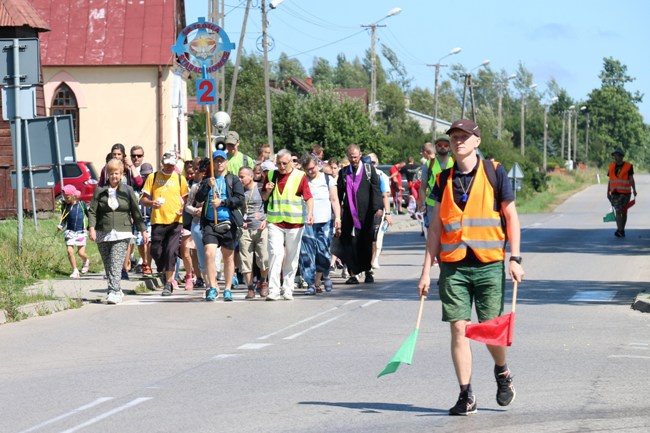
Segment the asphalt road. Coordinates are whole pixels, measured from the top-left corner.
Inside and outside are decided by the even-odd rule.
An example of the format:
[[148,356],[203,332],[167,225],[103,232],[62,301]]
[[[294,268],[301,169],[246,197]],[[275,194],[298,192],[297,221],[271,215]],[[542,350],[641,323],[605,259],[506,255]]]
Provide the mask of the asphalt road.
[[440,321],[440,303],[435,293],[427,300],[413,365],[404,365],[393,375],[375,378],[414,327],[418,306],[416,283],[422,259],[423,239],[417,231],[389,232],[376,285],[344,286],[337,276],[333,293],[283,302],[243,301],[241,292],[234,303],[205,303],[199,291],[166,298],[155,295],[141,296],[117,306],[90,304],[78,309],[0,327],[0,433],[101,432],[477,432],[564,432],[587,431],[647,432],[650,427],[648,373],[650,366],[650,315],[629,309],[637,292],[650,289],[650,221],[646,216],[650,210],[650,176],[637,176],[638,204],[631,209],[626,239],[614,238],[614,225],[601,223],[607,210],[604,185],[595,185],[571,198],[552,214],[522,215],[525,280],[519,287],[515,338],[509,361],[517,390],[517,400],[507,408],[497,406],[491,359],[482,345],[475,343],[473,388],[478,397],[479,414],[464,418],[446,416],[458,393],[450,357],[448,326]]

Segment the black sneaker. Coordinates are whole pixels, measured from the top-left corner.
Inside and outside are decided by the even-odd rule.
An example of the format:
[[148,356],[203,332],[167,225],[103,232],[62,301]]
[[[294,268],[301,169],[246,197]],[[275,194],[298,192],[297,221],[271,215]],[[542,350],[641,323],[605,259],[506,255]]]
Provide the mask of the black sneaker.
[[496,397],[497,403],[501,406],[507,406],[514,401],[516,396],[516,392],[513,384],[512,383],[512,377],[509,370],[499,374],[494,374],[497,382],[497,392]]
[[350,276],[345,282],[345,284],[350,285],[355,284],[359,284],[359,281],[357,277],[355,276]]
[[466,416],[477,412],[477,404],[475,395],[471,394],[467,392],[460,392],[458,400],[454,407],[449,409],[449,415],[456,416]]
[[166,282],[165,284],[161,295],[164,296],[171,296],[173,291],[173,288],[171,282]]
[[375,280],[374,279],[373,273],[372,271],[369,271],[365,272],[365,283],[374,283]]

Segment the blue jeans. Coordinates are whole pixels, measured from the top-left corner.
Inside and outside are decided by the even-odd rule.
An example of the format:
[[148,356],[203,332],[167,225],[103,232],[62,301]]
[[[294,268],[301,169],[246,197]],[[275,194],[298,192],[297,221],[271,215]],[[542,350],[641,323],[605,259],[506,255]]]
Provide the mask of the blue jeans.
[[199,268],[201,275],[205,275],[205,254],[203,242],[203,235],[201,230],[200,223],[192,223],[191,230],[192,239],[193,239],[196,247],[196,251],[199,264]]
[[315,285],[315,272],[323,272],[323,279],[328,279],[330,270],[331,260],[331,250],[330,250],[332,235],[332,221],[324,223],[316,223],[312,225],[305,225],[302,239],[300,257],[300,262],[301,275],[310,286]]

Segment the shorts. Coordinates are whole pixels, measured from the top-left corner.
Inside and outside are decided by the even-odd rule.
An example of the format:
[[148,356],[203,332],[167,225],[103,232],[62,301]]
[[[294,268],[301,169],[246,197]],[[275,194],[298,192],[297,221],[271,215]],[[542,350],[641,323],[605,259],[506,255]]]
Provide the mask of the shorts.
[[80,247],[86,245],[87,237],[87,232],[84,230],[81,231],[65,230],[64,233],[65,244],[68,246],[76,246]]
[[631,197],[631,194],[612,193],[610,197],[610,201],[612,205],[617,212],[622,212],[630,201]]
[[443,309],[442,320],[449,322],[465,320],[471,320],[472,303],[474,303],[479,323],[499,316],[503,313],[505,288],[505,266],[503,261],[476,265],[459,264],[446,262],[440,262],[439,293]]
[[230,230],[222,234],[216,233],[214,230],[214,223],[206,223],[202,230],[203,230],[203,245],[215,244],[219,247],[222,247],[234,251],[236,246],[237,234],[238,228],[233,224]]
[[240,269],[243,274],[252,272],[254,257],[258,267],[263,270],[268,270],[268,232],[266,229],[262,230],[257,229],[243,229],[239,244],[239,252],[241,264]]
[[[137,229],[134,224],[133,228],[133,232],[135,236],[135,243],[138,247],[143,245],[143,238],[141,233],[137,231]],[[145,222],[146,226],[146,230],[149,240],[151,239],[151,225],[150,220],[147,219]]]

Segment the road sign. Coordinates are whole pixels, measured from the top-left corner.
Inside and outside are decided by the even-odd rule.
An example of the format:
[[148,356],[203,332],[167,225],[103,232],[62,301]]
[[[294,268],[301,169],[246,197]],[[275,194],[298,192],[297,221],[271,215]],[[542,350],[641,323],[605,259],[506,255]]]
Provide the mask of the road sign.
[[[29,135],[30,145],[31,166],[45,166],[68,163],[76,161],[76,155],[72,121],[71,115],[62,115],[64,116],[40,117],[22,121],[23,125],[23,134]],[[25,165],[29,161],[27,153],[28,151],[27,146],[22,145],[22,160]],[[15,153],[16,147],[14,136],[16,138],[15,122],[11,121],[11,134]],[[57,154],[55,128],[54,123],[56,120],[58,132],[58,139],[60,150],[60,162]]]
[[523,179],[524,175],[520,167],[516,161],[511,169],[508,173],[508,177],[512,179]]
[[[32,169],[31,176],[28,170],[23,170],[23,186],[26,188],[52,188],[60,181],[59,177],[59,173],[56,167],[48,167],[46,168],[42,168]],[[16,189],[16,170],[11,170],[11,183],[12,189]],[[30,178],[34,180],[32,185]]]
[[202,105],[211,105],[216,104],[217,97],[216,86],[216,81],[213,79],[207,78],[196,80],[196,86],[197,104]]
[[[20,83],[22,85],[36,85],[40,83],[40,51],[38,38],[22,38],[17,40],[19,45]],[[0,39],[0,77],[2,80],[0,84],[7,85],[13,85],[14,63],[13,49],[14,45],[14,39]]]
[[[36,97],[35,86],[29,87],[21,87],[19,93],[19,107],[21,119],[33,119],[36,115]],[[15,97],[14,90],[2,86],[2,116],[4,120],[13,120],[16,116],[15,110],[16,105],[14,101]]]
[[[179,64],[190,72],[197,73],[211,73],[216,71],[225,65],[230,55],[230,51],[235,48],[235,44],[231,42],[226,32],[219,26],[200,17],[197,22],[189,25],[182,30],[177,39],[176,44],[171,47],[172,52],[177,56],[177,60]],[[218,52],[222,55],[217,56]]]

